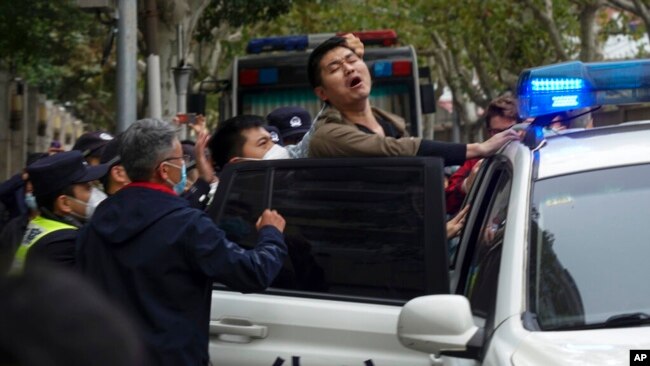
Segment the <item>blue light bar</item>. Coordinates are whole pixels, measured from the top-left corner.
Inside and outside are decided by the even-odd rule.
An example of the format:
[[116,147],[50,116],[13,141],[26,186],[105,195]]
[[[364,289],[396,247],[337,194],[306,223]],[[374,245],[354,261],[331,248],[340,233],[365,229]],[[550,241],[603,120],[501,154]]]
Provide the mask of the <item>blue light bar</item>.
[[278,51],[283,50],[287,51],[294,50],[303,50],[307,48],[308,44],[308,35],[299,35],[295,36],[285,36],[261,38],[250,40],[247,46],[247,53],[259,53],[269,51]]
[[611,104],[618,104],[641,103],[650,101],[650,60],[634,60],[630,61],[583,63],[578,61],[562,63],[525,70],[519,78],[518,87],[519,114],[523,118],[535,117],[580,108]]

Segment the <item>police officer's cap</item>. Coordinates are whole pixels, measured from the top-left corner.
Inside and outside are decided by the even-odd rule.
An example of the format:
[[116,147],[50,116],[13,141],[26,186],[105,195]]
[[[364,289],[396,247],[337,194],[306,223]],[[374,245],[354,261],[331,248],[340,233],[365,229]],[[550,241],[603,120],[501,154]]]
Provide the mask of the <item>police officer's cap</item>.
[[263,127],[269,132],[272,142],[279,145],[283,146],[283,140],[279,129],[275,126],[268,125]]
[[89,182],[100,178],[107,173],[108,165],[104,164],[93,166],[87,165],[81,152],[73,150],[74,151],[64,152],[49,156],[38,160],[26,168],[34,191],[34,195],[38,196],[56,193],[73,184]]
[[86,132],[78,138],[73,146],[72,150],[76,150],[81,151],[84,157],[93,156],[100,157],[102,150],[100,150],[114,138],[110,133],[103,131]]
[[304,134],[309,131],[311,124],[312,124],[311,117],[308,111],[299,107],[281,107],[276,109],[267,115],[267,120],[270,125],[278,128],[283,139],[284,139],[297,134]]

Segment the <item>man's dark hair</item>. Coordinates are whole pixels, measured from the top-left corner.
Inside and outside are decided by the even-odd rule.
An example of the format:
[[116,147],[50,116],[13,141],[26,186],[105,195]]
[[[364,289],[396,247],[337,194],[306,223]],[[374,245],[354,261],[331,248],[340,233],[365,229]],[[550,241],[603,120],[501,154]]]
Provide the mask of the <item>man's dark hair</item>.
[[262,127],[265,123],[263,117],[251,115],[239,115],[224,121],[221,123],[211,138],[208,146],[210,150],[213,161],[217,170],[221,170],[229,160],[242,154],[242,148],[246,141],[244,136],[242,135],[242,131],[253,128]]
[[486,128],[490,130],[490,122],[493,117],[498,116],[518,121],[519,119],[517,102],[515,98],[510,94],[505,94],[492,100],[488,106],[484,119],[485,119]]
[[312,88],[316,88],[322,84],[320,73],[320,62],[322,59],[329,51],[338,47],[343,47],[353,50],[347,46],[346,39],[342,37],[335,36],[328,39],[317,46],[310,55],[308,61],[308,71],[307,69],[308,78]]

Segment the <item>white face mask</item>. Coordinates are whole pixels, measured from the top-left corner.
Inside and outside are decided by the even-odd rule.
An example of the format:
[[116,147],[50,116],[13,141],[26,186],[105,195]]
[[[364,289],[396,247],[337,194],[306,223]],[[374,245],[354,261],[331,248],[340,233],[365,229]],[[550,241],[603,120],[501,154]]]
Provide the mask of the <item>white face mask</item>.
[[101,190],[95,187],[92,187],[90,197],[86,206],[86,216],[89,220],[96,208],[101,202],[107,198],[107,195]]
[[268,151],[265,154],[262,159],[263,160],[287,159],[291,158],[287,149],[277,144],[274,144],[272,148]]
[[71,212],[72,215],[80,219],[85,221],[90,220],[96,208],[103,200],[107,198],[107,195],[102,191],[96,187],[92,187],[90,197],[87,203],[71,196],[67,197],[76,202],[85,206],[85,216],[82,216],[73,212]]

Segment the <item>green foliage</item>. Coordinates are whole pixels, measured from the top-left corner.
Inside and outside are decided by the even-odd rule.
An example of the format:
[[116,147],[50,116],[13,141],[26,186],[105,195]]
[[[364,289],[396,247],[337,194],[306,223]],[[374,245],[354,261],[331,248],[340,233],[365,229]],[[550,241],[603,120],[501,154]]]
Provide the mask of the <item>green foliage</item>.
[[293,4],[292,0],[212,0],[208,6],[204,11],[199,22],[195,36],[198,41],[209,41],[213,40],[212,30],[219,27],[223,23],[227,23],[233,27],[237,27],[258,22],[263,22],[270,21],[289,10]]
[[3,61],[24,64],[29,64],[51,60],[55,63],[64,59],[82,38],[79,31],[86,18],[78,9],[72,6],[70,1],[61,0],[51,1],[27,0],[23,1],[6,1],[0,2],[0,49],[4,50],[1,56]]
[[0,1],[0,64],[9,69],[16,75],[25,79],[30,85],[35,86],[49,98],[61,102],[72,102],[75,114],[84,121],[92,123],[99,127],[108,127],[114,117],[113,92],[115,88],[111,66],[100,68],[100,60],[104,41],[110,29],[97,21],[94,14],[82,11],[72,0],[24,0],[22,1]]

